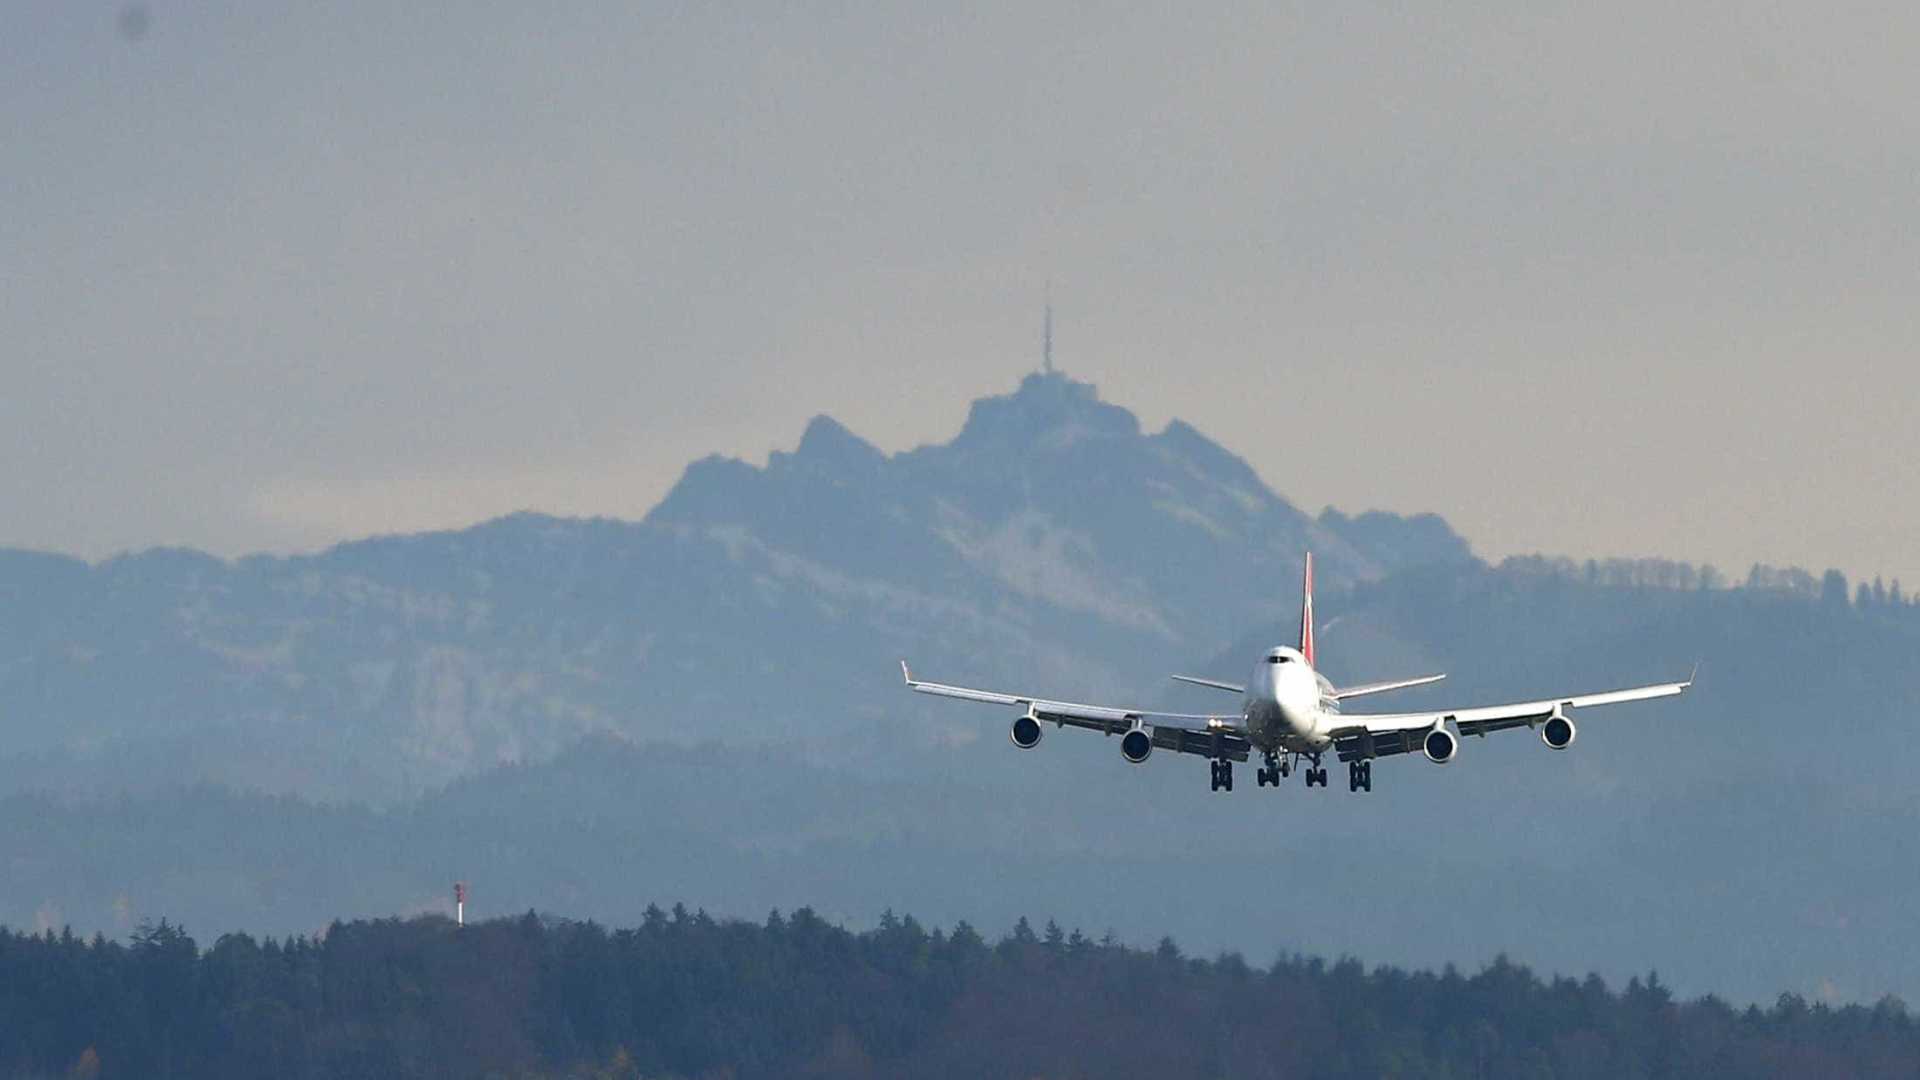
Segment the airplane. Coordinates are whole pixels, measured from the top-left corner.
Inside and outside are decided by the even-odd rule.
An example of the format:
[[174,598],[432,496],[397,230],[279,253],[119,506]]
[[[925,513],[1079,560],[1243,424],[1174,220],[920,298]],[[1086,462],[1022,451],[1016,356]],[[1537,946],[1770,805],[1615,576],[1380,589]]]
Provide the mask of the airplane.
[[901,661],[902,676],[910,690],[930,695],[1023,708],[1008,733],[1016,748],[1031,749],[1041,741],[1044,722],[1119,735],[1122,758],[1133,765],[1146,762],[1156,748],[1211,758],[1211,791],[1233,791],[1233,762],[1245,762],[1256,751],[1263,755],[1256,785],[1278,787],[1304,759],[1307,787],[1329,785],[1323,755],[1330,752],[1349,766],[1349,792],[1372,791],[1372,760],[1418,750],[1432,763],[1444,766],[1456,757],[1463,737],[1522,727],[1538,730],[1545,746],[1560,751],[1572,746],[1578,732],[1570,710],[1679,695],[1690,687],[1694,679],[1495,706],[1404,713],[1344,714],[1340,706],[1349,699],[1429,684],[1446,677],[1440,674],[1338,688],[1315,670],[1312,553],[1306,553],[1299,646],[1275,646],[1261,658],[1246,686],[1175,674],[1176,681],[1243,695],[1237,714],[1184,714],[1071,702],[915,680],[905,660]]

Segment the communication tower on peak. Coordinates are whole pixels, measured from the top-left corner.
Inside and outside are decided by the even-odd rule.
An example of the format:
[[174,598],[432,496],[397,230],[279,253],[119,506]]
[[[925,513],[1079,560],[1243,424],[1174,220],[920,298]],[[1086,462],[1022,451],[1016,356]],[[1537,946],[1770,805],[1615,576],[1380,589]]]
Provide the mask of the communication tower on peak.
[[1049,375],[1055,374],[1056,370],[1053,363],[1053,323],[1050,282],[1049,280],[1046,292],[1043,337],[1043,358],[1042,373]]
[[465,882],[455,882],[454,889],[456,904],[456,918],[458,926],[464,926],[464,910],[467,894],[467,888]]

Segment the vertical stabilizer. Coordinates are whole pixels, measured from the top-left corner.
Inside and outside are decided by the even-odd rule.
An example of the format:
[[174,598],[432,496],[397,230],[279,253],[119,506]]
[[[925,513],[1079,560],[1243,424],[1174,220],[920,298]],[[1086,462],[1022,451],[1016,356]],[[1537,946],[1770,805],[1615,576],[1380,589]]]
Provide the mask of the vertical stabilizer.
[[1299,649],[1308,665],[1315,665],[1313,599],[1313,560],[1310,550],[1305,557],[1305,566],[1303,578],[1303,602],[1301,620]]

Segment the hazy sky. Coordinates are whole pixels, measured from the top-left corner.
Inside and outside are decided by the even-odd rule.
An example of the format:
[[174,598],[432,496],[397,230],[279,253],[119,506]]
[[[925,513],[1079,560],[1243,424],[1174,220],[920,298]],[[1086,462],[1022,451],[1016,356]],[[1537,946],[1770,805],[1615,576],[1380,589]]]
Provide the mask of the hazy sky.
[[888,450],[951,437],[972,397],[1006,391],[1037,359],[1041,291],[1053,279],[1060,363],[1156,428],[1177,415],[1219,439],[1303,508],[1440,510],[1484,553],[1653,554],[1712,561],[1737,575],[1755,560],[1920,578],[1920,89],[1915,8],[1689,4],[1267,4],[1195,15],[1184,5],[972,8],[686,4],[110,4],[56,0],[6,5],[0,24],[0,542],[98,555],[180,542],[229,554],[473,521],[515,509],[641,516],[695,456],[791,448],[810,414],[828,411]]

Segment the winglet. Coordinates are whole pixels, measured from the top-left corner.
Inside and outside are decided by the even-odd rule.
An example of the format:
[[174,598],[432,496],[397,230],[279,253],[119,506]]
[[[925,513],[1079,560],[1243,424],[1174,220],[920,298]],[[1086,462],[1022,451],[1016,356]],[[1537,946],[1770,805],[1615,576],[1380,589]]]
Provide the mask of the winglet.
[[1695,680],[1701,663],[1697,659],[1687,679],[1682,685],[1684,687],[1691,687]]
[[911,686],[913,682],[907,662],[904,658],[900,660],[900,664],[903,676],[903,680],[907,685]]

